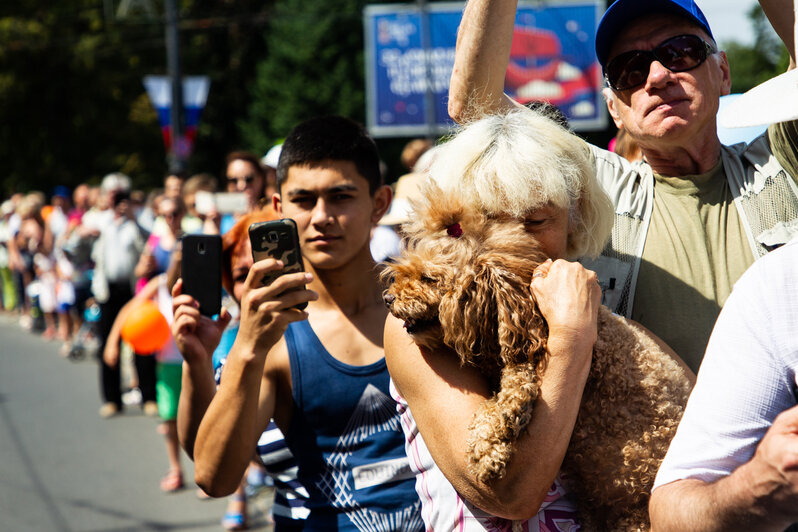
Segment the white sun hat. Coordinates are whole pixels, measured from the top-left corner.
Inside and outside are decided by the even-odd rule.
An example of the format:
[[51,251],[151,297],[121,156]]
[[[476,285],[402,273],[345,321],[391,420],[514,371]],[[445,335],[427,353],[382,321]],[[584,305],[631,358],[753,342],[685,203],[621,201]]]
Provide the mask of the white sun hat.
[[[798,69],[794,69],[771,79],[753,88],[725,107],[718,115],[718,122],[724,127],[730,128],[737,127],[747,127],[778,122],[793,120],[798,118]],[[798,51],[798,24],[794,24],[794,45]],[[794,0],[794,12],[798,12],[798,0]]]
[[398,225],[410,221],[413,210],[411,203],[411,199],[419,197],[421,192],[421,187],[426,176],[418,173],[409,173],[399,178],[395,185],[395,192],[393,200],[387,213],[382,217],[378,223],[380,225]]
[[268,150],[261,160],[262,164],[273,169],[277,169],[280,155],[281,153],[282,144],[277,144]]

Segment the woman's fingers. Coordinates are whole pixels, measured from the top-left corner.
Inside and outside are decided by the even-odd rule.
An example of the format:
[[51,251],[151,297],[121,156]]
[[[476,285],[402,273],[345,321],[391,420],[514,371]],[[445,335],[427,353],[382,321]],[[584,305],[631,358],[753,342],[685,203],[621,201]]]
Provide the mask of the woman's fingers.
[[183,282],[182,277],[179,277],[173,286],[171,292],[172,297],[175,298],[180,295],[182,294],[182,288]]

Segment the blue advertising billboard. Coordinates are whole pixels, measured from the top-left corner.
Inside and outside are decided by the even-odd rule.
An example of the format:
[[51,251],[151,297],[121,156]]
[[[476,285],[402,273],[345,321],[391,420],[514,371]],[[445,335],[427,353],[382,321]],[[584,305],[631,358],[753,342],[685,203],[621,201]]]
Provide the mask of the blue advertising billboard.
[[[367,6],[363,11],[366,49],[367,124],[372,136],[396,136],[434,135],[444,132],[453,125],[447,114],[448,85],[453,67],[456,37],[464,3],[427,3],[424,17],[416,4],[387,4]],[[517,12],[510,60],[505,79],[505,91],[519,102],[546,101],[557,106],[568,119],[572,129],[583,131],[604,129],[607,124],[606,107],[601,96],[602,76],[594,51],[595,31],[604,6],[600,1],[562,1],[530,4],[520,3]]]

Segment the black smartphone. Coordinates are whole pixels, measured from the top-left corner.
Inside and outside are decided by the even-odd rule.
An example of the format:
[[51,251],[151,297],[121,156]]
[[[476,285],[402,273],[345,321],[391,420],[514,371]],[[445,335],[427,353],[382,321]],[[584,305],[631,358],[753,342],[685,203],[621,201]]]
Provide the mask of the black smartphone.
[[222,241],[219,235],[190,234],[182,236],[182,273],[183,285],[182,292],[190,295],[199,302],[200,313],[207,316],[213,316],[220,313],[222,288],[221,278],[222,258]]
[[[278,220],[255,223],[249,226],[249,234],[254,262],[270,257],[283,262],[284,268],[270,273],[264,279],[264,286],[271,283],[282,274],[303,272],[304,270],[300,249],[296,223],[291,219],[286,218]],[[307,306],[306,302],[299,304],[296,308],[303,309]]]

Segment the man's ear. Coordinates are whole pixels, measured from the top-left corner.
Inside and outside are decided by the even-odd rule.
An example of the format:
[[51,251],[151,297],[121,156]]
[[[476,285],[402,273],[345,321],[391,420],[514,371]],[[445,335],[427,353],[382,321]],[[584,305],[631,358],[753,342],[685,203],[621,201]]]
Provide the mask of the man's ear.
[[624,127],[617,109],[615,105],[616,101],[616,97],[610,88],[605,88],[604,91],[605,98],[608,110],[617,128],[620,129]]
[[721,96],[730,94],[731,89],[731,85],[730,68],[726,54],[724,51],[719,51],[718,53],[720,57],[719,65],[722,73],[721,90],[720,94],[723,95]]
[[279,193],[274,193],[272,196],[272,204],[274,212],[282,217],[282,208],[281,197]]
[[393,191],[389,185],[382,185],[373,193],[373,209],[371,219],[371,223],[376,224],[382,218],[389,208],[393,197]]

